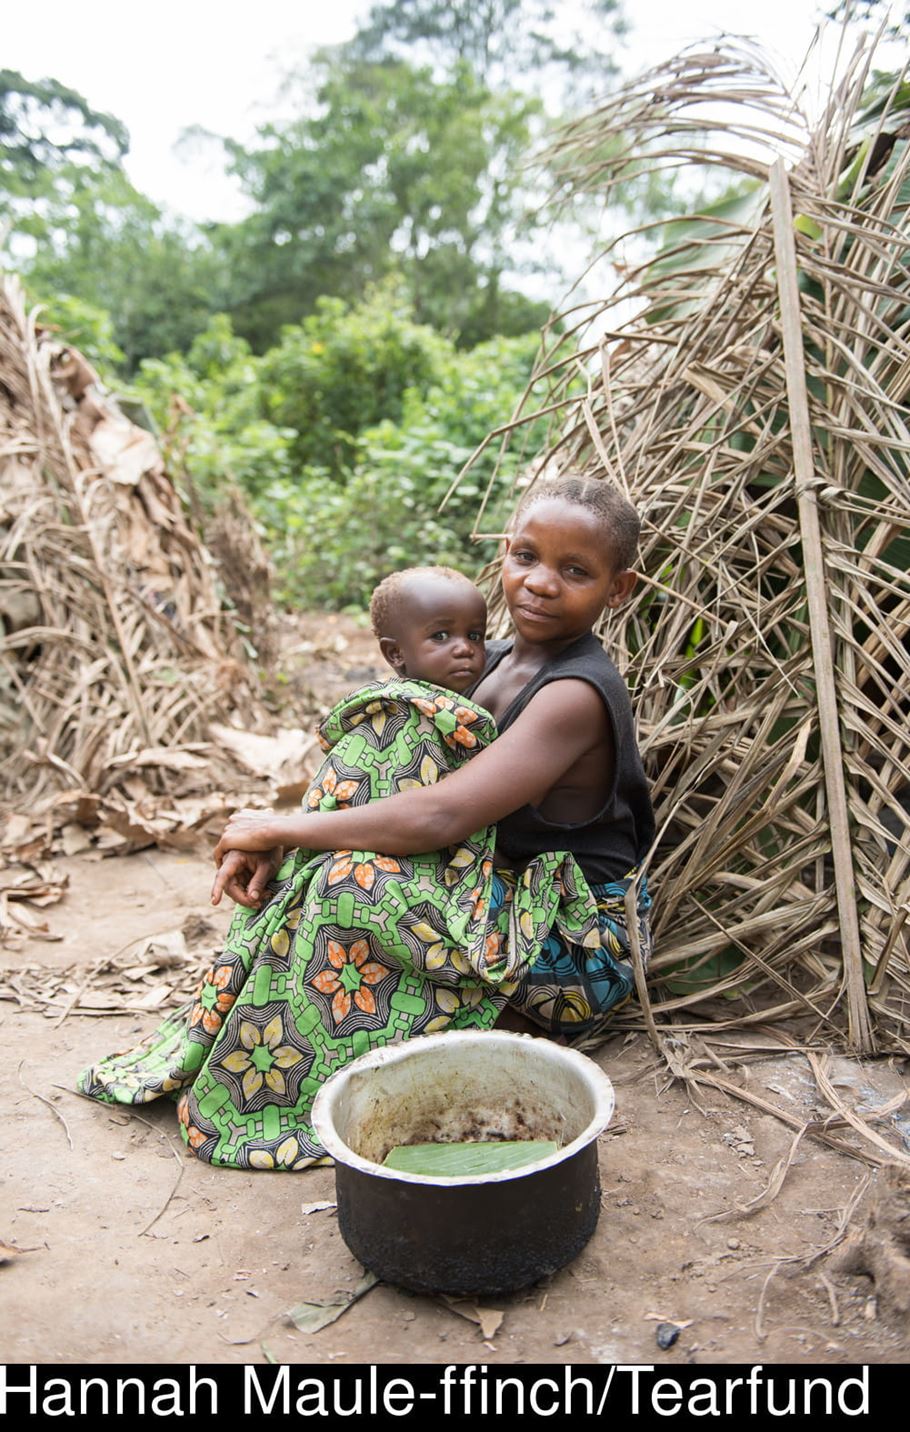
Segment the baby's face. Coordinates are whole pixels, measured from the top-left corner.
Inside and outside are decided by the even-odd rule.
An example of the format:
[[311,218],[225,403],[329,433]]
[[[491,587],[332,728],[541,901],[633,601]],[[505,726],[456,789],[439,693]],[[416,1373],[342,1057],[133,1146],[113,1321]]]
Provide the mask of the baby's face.
[[401,611],[396,638],[383,641],[385,657],[400,675],[444,687],[458,693],[465,693],[481,676],[485,663],[486,604],[481,594],[466,578],[464,582],[433,576],[414,578],[400,595]]

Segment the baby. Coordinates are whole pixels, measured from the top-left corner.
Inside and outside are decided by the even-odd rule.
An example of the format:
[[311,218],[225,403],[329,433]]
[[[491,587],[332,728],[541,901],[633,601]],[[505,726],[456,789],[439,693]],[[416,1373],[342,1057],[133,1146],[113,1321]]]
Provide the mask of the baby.
[[[383,656],[398,677],[440,687],[462,696],[482,677],[486,662],[485,633],[487,617],[486,602],[477,587],[461,573],[445,566],[414,567],[392,573],[379,584],[372,595],[370,607],[371,622]],[[257,869],[257,860],[235,855],[227,865],[219,866],[211,901],[219,904],[222,893],[249,908],[259,908],[270,871],[264,859]],[[273,868],[280,856],[276,853]]]
[[480,592],[466,576],[445,566],[411,568],[391,574],[374,590],[370,607],[371,622],[383,656],[398,676],[443,687],[463,695],[481,678],[485,664],[486,603]]

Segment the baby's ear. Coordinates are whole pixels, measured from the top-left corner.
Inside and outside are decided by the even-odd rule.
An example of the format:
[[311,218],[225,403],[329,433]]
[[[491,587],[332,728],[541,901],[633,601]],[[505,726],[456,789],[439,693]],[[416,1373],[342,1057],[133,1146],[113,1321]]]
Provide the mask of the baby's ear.
[[380,650],[386,662],[399,675],[404,674],[404,658],[397,640],[390,637],[379,637]]
[[638,582],[638,574],[629,568],[618,573],[614,579],[611,594],[607,601],[607,607],[615,609],[624,604],[630,597]]

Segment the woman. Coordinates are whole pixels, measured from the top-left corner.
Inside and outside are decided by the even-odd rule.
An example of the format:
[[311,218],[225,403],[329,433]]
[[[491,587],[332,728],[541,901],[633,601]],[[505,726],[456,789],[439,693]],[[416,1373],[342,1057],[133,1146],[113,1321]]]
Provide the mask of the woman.
[[[201,1157],[221,1165],[301,1169],[321,1153],[308,1121],[318,1086],[339,1065],[376,1044],[448,1027],[490,1027],[505,1001],[551,1032],[594,1043],[633,986],[623,901],[627,886],[653,837],[653,822],[624,683],[591,631],[604,609],[621,606],[633,590],[638,518],[624,498],[605,483],[572,478],[534,490],[522,505],[504,557],[502,582],[516,634],[513,642],[496,644],[473,697],[498,722],[499,737],[440,781],[410,785],[369,803],[288,815],[243,811],[232,817],[217,847],[213,903],[226,893],[248,908],[236,915],[222,963],[205,983],[191,1042],[181,1021],[170,1021],[146,1049],[99,1066],[82,1085],[96,1097],[137,1102],[185,1087],[179,1104],[186,1139]],[[647,955],[647,895],[642,891],[638,934]],[[355,741],[368,712],[348,713]],[[285,848],[298,851],[273,884]],[[387,712],[369,718],[387,735]],[[491,827],[498,822],[494,875]]]

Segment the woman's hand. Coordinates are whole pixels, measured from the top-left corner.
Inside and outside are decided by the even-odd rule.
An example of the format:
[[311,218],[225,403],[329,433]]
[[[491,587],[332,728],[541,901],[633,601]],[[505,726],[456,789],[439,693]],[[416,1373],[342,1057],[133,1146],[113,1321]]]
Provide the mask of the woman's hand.
[[227,851],[262,852],[271,850],[283,843],[278,829],[282,824],[282,817],[276,817],[273,811],[244,808],[231,815],[214,852],[215,863],[220,864]]
[[245,907],[258,909],[262,902],[263,892],[283,860],[283,851],[279,846],[264,852],[248,852],[240,850],[227,850],[220,860],[211,895],[211,904],[219,904],[223,893]]

